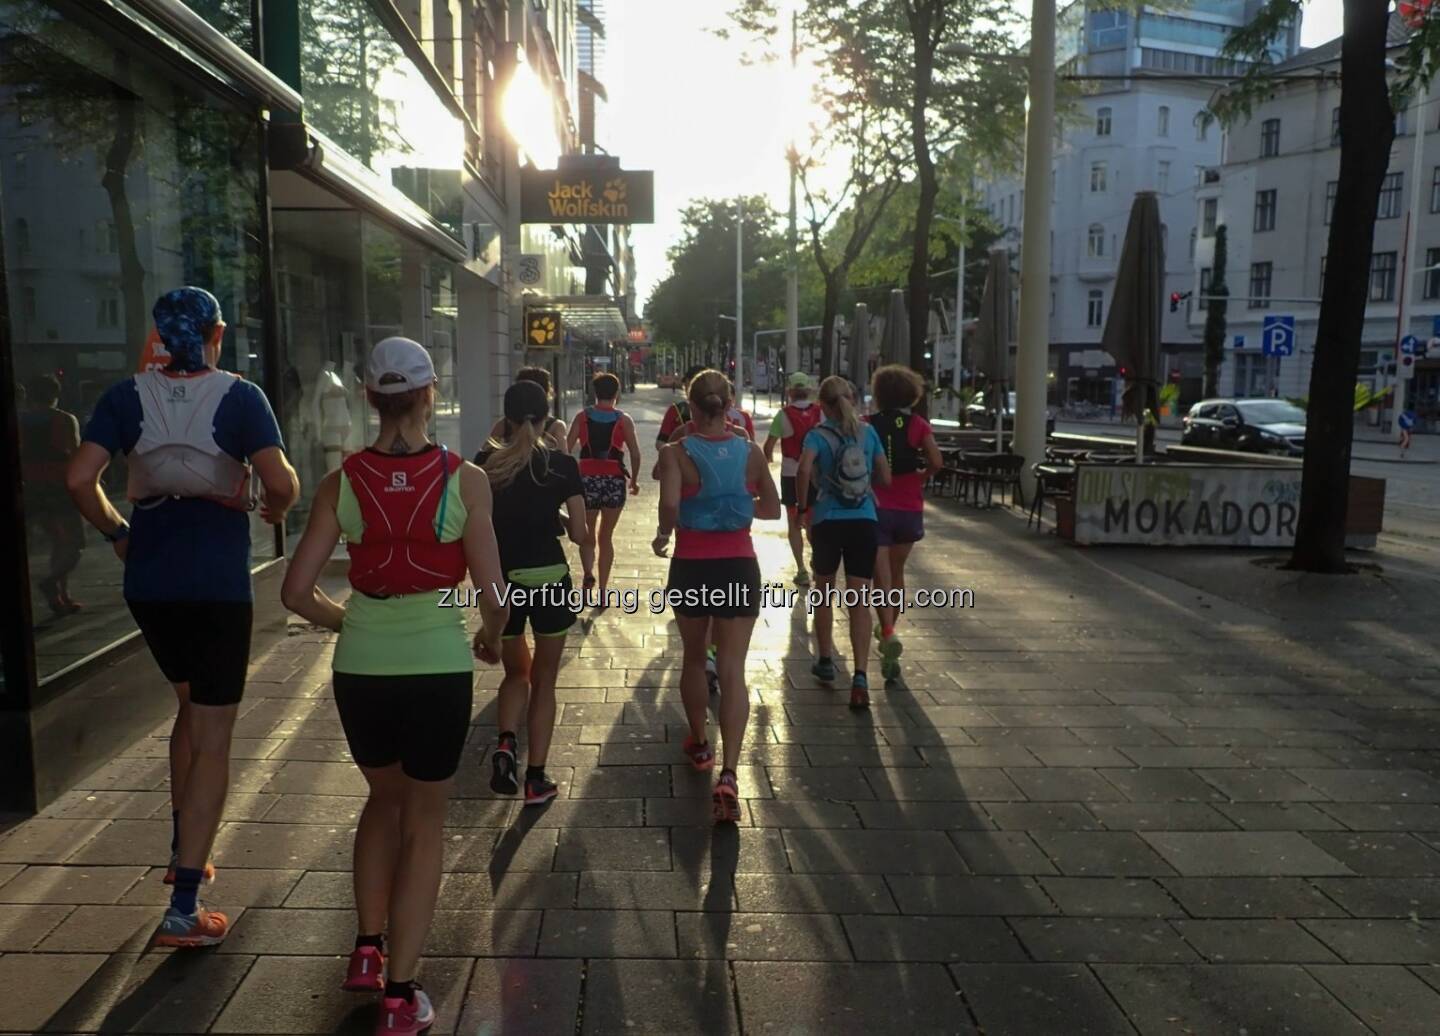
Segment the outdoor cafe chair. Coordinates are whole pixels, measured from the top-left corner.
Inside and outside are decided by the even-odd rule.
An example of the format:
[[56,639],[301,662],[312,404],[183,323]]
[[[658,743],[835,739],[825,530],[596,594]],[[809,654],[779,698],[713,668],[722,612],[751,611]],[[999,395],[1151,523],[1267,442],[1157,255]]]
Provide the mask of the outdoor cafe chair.
[[1035,476],[1036,484],[1035,495],[1031,505],[1027,519],[1027,529],[1033,521],[1037,531],[1043,531],[1043,522],[1045,502],[1048,498],[1056,501],[1073,498],[1076,469],[1074,465],[1061,462],[1054,463],[1038,463],[1032,466],[1032,472]]

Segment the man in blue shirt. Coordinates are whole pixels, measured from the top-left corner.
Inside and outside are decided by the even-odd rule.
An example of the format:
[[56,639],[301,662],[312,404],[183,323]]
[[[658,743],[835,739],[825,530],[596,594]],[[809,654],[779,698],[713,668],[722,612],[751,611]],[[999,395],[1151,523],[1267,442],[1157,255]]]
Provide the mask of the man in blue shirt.
[[[198,886],[215,875],[209,857],[228,791],[230,740],[248,669],[253,604],[250,570],[251,487],[259,489],[261,517],[278,525],[299,494],[298,479],[284,454],[280,430],[266,397],[257,386],[216,368],[225,328],[217,299],[203,288],[183,287],[163,295],[152,310],[157,331],[171,358],[168,366],[120,381],[101,395],[67,471],[67,489],[83,517],[102,533],[124,565],[124,597],[158,665],[175,689],[179,706],[170,744],[173,835],[166,883],[174,886],[171,903],[156,935],[157,945],[182,947],[218,944],[228,932],[228,919],[198,905]],[[117,451],[127,454],[133,526],[112,506],[99,483]]]
[[[834,585],[839,568],[844,565],[847,590],[867,594],[872,583],[878,547],[878,524],[875,499],[868,487],[858,499],[847,499],[839,466],[847,446],[859,447],[864,459],[865,474],[871,485],[889,485],[890,468],[877,432],[870,424],[858,420],[852,384],[841,376],[830,376],[820,384],[819,401],[824,418],[805,435],[796,476],[797,511],[803,515],[812,484],[818,489],[818,496],[809,507],[812,569],[816,578],[818,601],[814,609],[817,658],[811,672],[825,684],[835,680],[833,628]],[[850,706],[857,709],[869,707],[867,664],[872,625],[869,599],[848,608],[853,664]]]

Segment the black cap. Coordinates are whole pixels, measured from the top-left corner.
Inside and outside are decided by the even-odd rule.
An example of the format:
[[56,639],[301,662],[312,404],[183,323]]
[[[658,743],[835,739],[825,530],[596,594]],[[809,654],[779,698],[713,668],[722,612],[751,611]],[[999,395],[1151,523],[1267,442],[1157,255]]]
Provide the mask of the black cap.
[[549,413],[549,403],[545,390],[538,384],[528,381],[519,381],[511,385],[506,391],[504,397],[504,417],[513,424],[543,420]]

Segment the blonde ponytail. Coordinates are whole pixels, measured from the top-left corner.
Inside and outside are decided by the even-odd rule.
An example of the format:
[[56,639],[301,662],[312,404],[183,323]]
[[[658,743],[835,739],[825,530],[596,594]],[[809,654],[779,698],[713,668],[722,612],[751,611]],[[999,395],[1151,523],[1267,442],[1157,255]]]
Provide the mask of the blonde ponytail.
[[844,435],[849,438],[858,439],[861,433],[860,421],[854,405],[852,386],[846,378],[836,375],[825,378],[820,387],[819,399],[823,407],[832,412],[833,417]]
[[484,468],[494,489],[500,490],[510,485],[522,472],[529,469],[533,456],[537,451],[542,455],[545,472],[548,477],[549,459],[549,449],[539,428],[540,422],[522,421],[513,424],[507,441],[489,440],[486,446],[493,451],[484,464]]

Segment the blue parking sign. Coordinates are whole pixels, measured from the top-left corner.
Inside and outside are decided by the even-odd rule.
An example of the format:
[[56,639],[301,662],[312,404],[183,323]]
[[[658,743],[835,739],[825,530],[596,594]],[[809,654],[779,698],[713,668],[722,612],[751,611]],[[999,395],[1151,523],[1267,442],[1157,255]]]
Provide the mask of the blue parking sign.
[[1262,351],[1263,355],[1284,357],[1293,355],[1295,346],[1295,327],[1293,315],[1272,315],[1265,318],[1262,327]]

